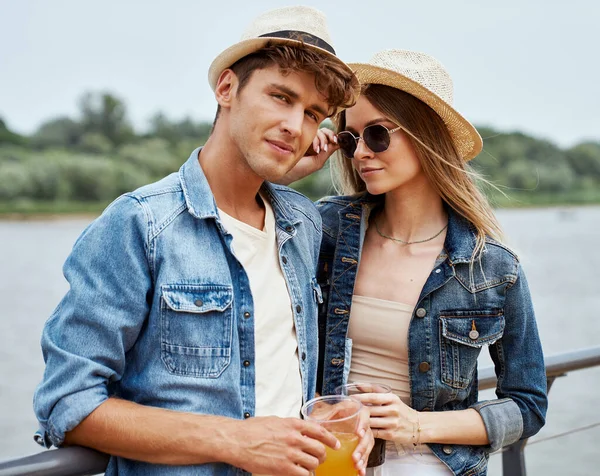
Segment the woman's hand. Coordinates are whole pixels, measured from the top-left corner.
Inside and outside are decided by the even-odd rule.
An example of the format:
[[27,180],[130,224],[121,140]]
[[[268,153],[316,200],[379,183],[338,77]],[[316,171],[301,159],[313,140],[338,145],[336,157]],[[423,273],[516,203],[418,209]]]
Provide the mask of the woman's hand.
[[309,150],[305,156],[285,175],[275,182],[279,184],[287,185],[303,178],[321,169],[329,158],[339,147],[337,144],[337,138],[332,130],[326,128],[322,128],[318,130]]
[[392,393],[368,393],[364,394],[353,395],[353,398],[359,399],[370,411],[370,425],[375,438],[393,441],[404,444],[423,443],[419,441],[418,428],[418,412],[417,412],[402,402],[398,396]]
[[374,438],[371,429],[369,428],[370,422],[370,414],[367,407],[363,407],[360,414],[358,429],[359,442],[352,456],[356,468],[359,472],[360,476],[365,476],[368,457],[374,445]]

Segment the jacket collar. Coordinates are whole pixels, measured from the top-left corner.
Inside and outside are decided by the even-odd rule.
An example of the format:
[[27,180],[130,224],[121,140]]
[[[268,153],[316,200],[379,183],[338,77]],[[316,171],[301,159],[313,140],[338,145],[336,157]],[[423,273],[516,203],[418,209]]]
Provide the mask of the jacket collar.
[[[445,209],[448,215],[448,228],[445,240],[444,247],[451,263],[467,263],[471,261],[473,252],[476,245],[476,235],[473,226],[446,203],[444,202]],[[362,207],[365,212],[370,213],[372,209],[383,202],[383,196],[375,196],[365,192],[360,194],[352,197],[348,205],[354,207]]]
[[[193,151],[188,159],[181,167],[179,171],[180,181],[188,210],[190,214],[199,219],[215,218],[219,221],[219,216],[215,200],[209,184],[200,164],[198,157],[203,147],[199,147]],[[297,224],[302,221],[289,202],[284,199],[278,191],[279,186],[264,182],[261,188],[261,192],[269,199],[275,215],[278,225],[285,229],[288,226]]]
[[448,254],[449,259],[451,263],[467,263],[471,261],[476,244],[476,235],[473,227],[467,220],[452,209],[449,205],[445,203],[445,207],[448,215],[448,227],[444,247]]

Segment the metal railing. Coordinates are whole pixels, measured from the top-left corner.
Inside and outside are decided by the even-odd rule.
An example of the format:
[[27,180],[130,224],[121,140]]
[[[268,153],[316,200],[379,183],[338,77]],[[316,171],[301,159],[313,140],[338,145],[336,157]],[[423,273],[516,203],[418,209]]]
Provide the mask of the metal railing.
[[[547,380],[547,388],[548,394],[556,378],[564,376],[571,371],[600,366],[600,347],[591,347],[566,353],[545,357],[546,372]],[[525,439],[516,442],[502,449],[502,460],[503,476],[526,476],[526,468],[525,464],[524,451],[528,441],[529,440]],[[486,389],[495,388],[496,384],[496,378],[493,367],[488,367],[479,371],[479,387],[481,390]]]
[[[45,476],[84,476],[104,473],[109,459],[108,455],[84,447],[69,447],[44,452],[21,458],[0,462],[0,476],[17,476],[22,475]],[[548,386],[549,391],[555,379],[566,374],[571,371],[600,366],[600,347],[594,347],[545,357]],[[526,471],[524,456],[524,450],[527,444],[527,440],[522,440],[502,449],[503,476],[526,476]],[[480,390],[494,388],[497,384],[493,366],[479,370],[479,386]]]

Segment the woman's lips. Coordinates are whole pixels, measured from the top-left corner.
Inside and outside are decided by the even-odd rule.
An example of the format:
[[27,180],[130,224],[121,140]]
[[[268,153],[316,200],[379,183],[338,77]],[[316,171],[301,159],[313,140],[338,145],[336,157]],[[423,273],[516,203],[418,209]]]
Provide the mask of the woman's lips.
[[367,167],[360,170],[360,175],[364,177],[367,177],[373,175],[377,172],[381,171],[383,169],[379,168],[373,168]]

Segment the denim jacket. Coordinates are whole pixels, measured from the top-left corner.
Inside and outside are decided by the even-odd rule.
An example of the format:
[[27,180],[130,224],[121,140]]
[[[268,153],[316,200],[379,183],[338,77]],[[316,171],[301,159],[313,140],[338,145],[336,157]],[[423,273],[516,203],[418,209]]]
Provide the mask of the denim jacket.
[[[41,427],[37,437],[39,444],[61,446],[66,432],[72,429],[111,395],[148,406],[241,419],[253,416],[255,409],[255,366],[242,363],[254,361],[254,308],[247,275],[231,250],[231,238],[221,224],[212,192],[197,159],[199,148],[179,170],[160,181],[118,198],[79,237],[64,267],[64,274],[71,287],[46,324],[41,343],[47,370],[35,393],[34,408]],[[263,189],[274,210],[280,264],[288,286],[294,314],[304,401],[314,397],[317,365],[317,301],[320,296],[315,274],[321,235],[321,218],[311,201],[289,188],[265,183]],[[154,465],[112,457],[106,474],[139,475],[241,475],[245,472],[222,463],[180,467]]]
[[[441,411],[474,408],[482,417],[490,442],[490,446],[470,446],[430,444],[432,450],[456,475],[477,476],[486,474],[489,452],[535,434],[544,424],[547,405],[545,368],[528,286],[517,257],[503,245],[488,238],[482,259],[471,268],[470,261],[475,245],[475,235],[469,223],[448,207],[449,222],[444,247],[446,257],[437,261],[422,290],[412,316],[408,333],[409,374],[411,390],[411,407],[419,411]],[[323,220],[323,236],[318,273],[324,301],[319,313],[320,361],[318,388],[325,394],[333,393],[336,386],[346,383],[350,367],[351,343],[347,336],[353,291],[369,214],[379,199],[368,194],[321,199],[317,204]],[[498,379],[495,400],[478,401],[477,357],[484,345],[489,347]],[[474,324],[478,334],[470,333]]]

